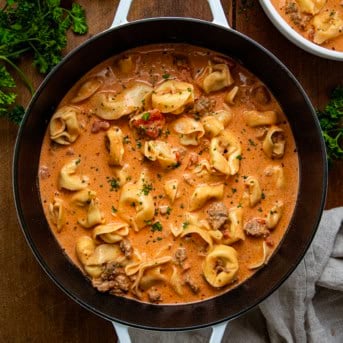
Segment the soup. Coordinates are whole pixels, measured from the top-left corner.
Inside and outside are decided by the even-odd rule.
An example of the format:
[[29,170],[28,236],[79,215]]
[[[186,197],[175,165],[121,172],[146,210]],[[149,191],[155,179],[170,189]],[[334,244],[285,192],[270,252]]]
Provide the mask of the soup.
[[62,100],[52,117],[42,145],[40,160],[39,184],[43,208],[50,227],[64,252],[99,291],[159,304],[169,304],[193,302],[216,296],[239,285],[265,265],[279,244],[290,222],[296,201],[298,186],[298,158],[294,139],[285,115],[275,99],[263,83],[238,63],[230,58],[202,48],[178,44],[166,44],[140,47],[109,59],[94,68],[78,81]]
[[294,30],[310,41],[325,48],[338,51],[343,51],[343,4],[341,0],[271,0],[274,6],[280,14]]

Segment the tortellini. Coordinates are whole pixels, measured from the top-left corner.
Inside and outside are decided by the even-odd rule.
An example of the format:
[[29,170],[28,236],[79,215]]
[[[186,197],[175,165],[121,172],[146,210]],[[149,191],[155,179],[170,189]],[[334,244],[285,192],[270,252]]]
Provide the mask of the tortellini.
[[213,114],[213,116],[217,119],[223,124],[224,128],[229,124],[232,119],[232,113],[229,107],[227,106],[225,106],[225,109],[216,111]]
[[77,115],[80,111],[78,109],[70,106],[64,106],[56,111],[51,119],[49,128],[50,132],[50,139],[61,145],[68,145],[76,141],[80,133],[79,123],[78,120]]
[[[159,258],[153,259],[149,261],[145,261],[137,264],[135,262],[134,265],[129,264],[125,267],[125,271],[128,276],[131,276],[137,273],[139,273],[138,274],[131,288],[134,293],[139,297],[143,296],[142,295],[141,290],[141,286],[146,287],[146,280],[145,283],[143,277],[147,270],[158,267],[171,261],[173,257],[169,256],[164,256]],[[142,282],[143,280],[143,285],[141,284]]]
[[163,141],[157,140],[152,140],[150,141],[146,141],[144,147],[144,156],[152,161],[158,161],[161,167],[166,169],[170,168],[174,168],[178,166],[178,160],[176,152],[177,150],[167,143]]
[[89,99],[89,104],[91,105],[93,113],[99,117],[106,120],[113,120],[121,118],[121,117],[132,113],[143,108],[143,104],[151,95],[152,91],[152,87],[144,83],[140,82],[135,82],[132,86],[125,89],[121,93],[116,93],[112,91],[102,91],[95,94]]
[[[144,190],[145,185],[147,185],[148,181],[146,174],[143,171],[137,183],[131,182],[126,183],[122,188],[119,200],[118,213],[119,216],[129,223],[131,223],[135,230],[138,231],[147,225],[147,222],[153,218],[155,210],[154,202],[152,197],[149,193]],[[134,205],[136,214],[133,216],[128,213],[127,208],[128,206],[132,207]]]
[[70,162],[64,165],[61,170],[59,174],[59,178],[58,182],[60,190],[62,188],[63,188],[67,190],[74,191],[80,190],[86,188],[87,188],[89,179],[87,176],[84,176],[76,175],[76,171],[78,166],[80,162],[80,159],[75,159]]
[[206,281],[212,286],[217,288],[222,287],[231,283],[235,281],[239,267],[236,250],[230,246],[224,245],[217,245],[206,257],[203,266],[203,271]]
[[108,164],[111,166],[121,166],[123,163],[123,157],[125,150],[124,151],[123,138],[123,134],[120,128],[115,126],[109,129],[106,133],[106,145],[109,152],[109,159]]
[[273,177],[275,181],[275,185],[277,189],[282,189],[285,185],[285,179],[284,172],[283,168],[279,165],[277,166],[269,166],[264,170],[264,174],[267,176],[273,176]]
[[104,222],[104,218],[99,208],[99,205],[97,199],[91,199],[90,204],[89,204],[86,218],[79,219],[78,222],[80,225],[86,228],[90,228],[98,224],[100,224]]
[[324,11],[321,13],[316,15],[313,19],[314,32],[313,41],[318,44],[321,44],[327,41],[327,40],[335,38],[343,34],[343,18],[341,18],[337,12],[332,12]]
[[254,127],[277,124],[278,120],[277,113],[274,111],[269,111],[261,112],[254,110],[250,110],[252,111],[245,111],[244,113],[246,124],[250,127]]
[[49,204],[49,209],[50,217],[52,221],[56,226],[57,227],[57,231],[60,232],[65,224],[66,222],[65,212],[64,203],[62,199],[55,197],[53,202]]
[[122,240],[123,240],[123,238],[129,234],[129,226],[127,223],[117,219],[117,221],[101,225],[96,226],[93,231],[93,239],[96,241],[100,240],[106,243],[116,243]]
[[72,203],[78,206],[82,207],[90,204],[91,200],[96,198],[96,192],[89,189],[90,188],[86,188],[84,189],[83,189],[74,194],[71,200]]
[[180,143],[185,146],[189,145],[192,145],[197,146],[200,142],[201,136],[202,138],[205,132],[203,125],[200,122],[188,117],[178,118],[173,124],[173,130],[179,134]]
[[226,64],[217,64],[213,65],[210,63],[205,69],[203,73],[199,79],[199,84],[203,89],[207,93],[218,91],[231,85],[234,81],[232,77],[229,69]]
[[302,12],[308,13],[313,15],[319,12],[323,7],[326,4],[327,0],[297,0],[297,2]]
[[130,73],[133,69],[134,67],[134,63],[131,55],[121,58],[118,62],[118,66],[121,72],[125,74],[126,74]]
[[186,106],[194,104],[194,88],[192,84],[175,80],[166,81],[156,88],[152,95],[152,104],[153,108],[159,109],[163,113],[180,114],[185,111]]
[[284,205],[282,201],[277,201],[273,207],[272,207],[267,216],[266,222],[267,226],[268,229],[270,230],[275,228],[279,222],[283,213],[283,211]]
[[260,261],[253,264],[248,267],[250,269],[256,269],[261,267],[267,264],[268,260],[270,256],[270,250],[268,247],[268,246],[264,240],[262,244],[263,255],[261,260]]
[[209,134],[210,137],[214,137],[218,135],[220,132],[224,130],[224,126],[223,123],[214,116],[206,116],[201,119],[201,123],[202,123],[205,130],[207,134]]
[[262,196],[262,191],[260,185],[260,184],[257,178],[250,176],[248,177],[247,177],[245,181],[244,180],[246,186],[248,187],[249,193],[249,203],[250,207],[253,207],[261,200]]
[[219,172],[226,175],[235,175],[239,170],[241,155],[241,146],[239,142],[235,136],[228,130],[224,130],[221,134],[213,138],[212,139],[210,145],[210,162],[211,166]]
[[238,241],[239,240],[245,240],[245,235],[243,229],[243,210],[242,208],[234,207],[236,208],[231,208],[230,207],[228,216],[229,222],[225,227],[224,235],[223,236],[222,243],[225,244],[229,245],[234,243]]
[[286,143],[283,129],[280,128],[276,126],[272,126],[268,131],[266,136],[263,142],[263,150],[267,157],[279,159],[283,157],[285,152],[285,145]]
[[212,199],[216,199],[218,200],[222,198],[224,194],[224,185],[222,184],[213,185],[207,184],[201,184],[196,187],[191,196],[189,208],[191,212],[199,209],[205,205],[208,200]]
[[240,87],[236,86],[234,87],[226,94],[225,98],[225,102],[231,105],[234,105],[234,101],[237,94],[239,90],[239,88]]
[[96,76],[96,77],[91,78],[84,82],[80,87],[77,92],[75,97],[70,101],[73,103],[77,103],[83,101],[87,99],[91,96],[101,87],[103,83],[103,79],[100,77]]
[[179,185],[179,181],[176,179],[170,179],[172,180],[167,180],[164,185],[164,191],[166,195],[169,199],[171,203],[175,203],[174,202],[177,197],[177,194]]
[[[189,225],[181,232],[180,236],[181,238],[191,234],[196,234],[200,237],[208,244],[209,248],[209,250],[211,250],[213,246],[213,239],[210,233],[210,231],[205,230],[197,226],[193,225]],[[216,233],[218,233],[220,238],[222,235],[221,233],[218,229]]]
[[99,277],[103,271],[103,265],[107,262],[114,261],[123,256],[118,245],[102,244],[96,247],[94,241],[90,237],[86,236],[81,236],[76,243],[76,254],[84,269],[88,275],[95,278]]

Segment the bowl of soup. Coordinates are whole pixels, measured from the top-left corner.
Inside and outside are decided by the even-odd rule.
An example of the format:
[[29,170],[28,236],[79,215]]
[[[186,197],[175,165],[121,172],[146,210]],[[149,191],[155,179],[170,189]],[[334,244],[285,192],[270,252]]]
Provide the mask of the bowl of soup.
[[343,61],[343,5],[341,0],[260,0],[260,4],[269,18],[278,30],[288,39],[302,49],[317,56],[334,60]]

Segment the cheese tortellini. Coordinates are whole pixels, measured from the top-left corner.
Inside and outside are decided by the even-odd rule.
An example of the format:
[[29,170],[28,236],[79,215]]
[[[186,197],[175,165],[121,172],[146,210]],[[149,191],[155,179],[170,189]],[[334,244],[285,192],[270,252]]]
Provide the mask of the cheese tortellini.
[[224,185],[222,184],[213,185],[207,184],[202,184],[198,186],[197,186],[191,196],[190,203],[190,211],[194,211],[199,209],[204,206],[207,201],[211,199],[216,199],[218,200],[222,198],[224,194]]
[[178,133],[180,141],[181,144],[186,146],[188,145],[192,145],[197,146],[205,132],[203,125],[200,122],[188,117],[184,117],[176,120],[173,124],[174,131]]
[[234,243],[240,240],[245,240],[245,235],[243,229],[243,208],[240,208],[237,207],[229,209],[229,213],[228,216],[229,222],[225,227],[225,231],[222,241],[223,244],[229,245]]
[[123,141],[123,135],[122,130],[118,127],[114,126],[109,129],[106,133],[106,145],[109,152],[109,159],[108,164],[111,166],[121,166],[123,163],[124,148]]
[[329,40],[337,37],[343,34],[343,15],[341,18],[337,12],[324,12],[326,11],[316,15],[313,19],[314,32],[313,41],[318,44],[321,44]]
[[254,110],[250,111],[246,111],[244,114],[246,123],[249,127],[254,127],[277,124],[278,120],[278,119],[277,115],[275,111],[269,111],[261,112]]
[[226,285],[235,281],[239,267],[238,263],[237,254],[236,250],[230,246],[224,245],[217,245],[206,257],[203,266],[203,272],[206,279],[208,283],[214,287],[222,287]]
[[214,64],[210,63],[205,69],[202,75],[200,76],[198,81],[200,86],[203,88],[206,93],[210,93],[216,91],[218,91],[231,85],[234,81],[231,75],[229,68],[226,64]]
[[86,188],[87,188],[89,179],[87,176],[76,175],[76,171],[78,166],[80,162],[80,159],[75,159],[70,162],[64,165],[61,170],[59,176],[59,188],[61,189],[63,188],[67,190],[74,191],[80,190]]
[[253,207],[261,200],[262,196],[262,191],[260,185],[260,184],[257,178],[250,176],[248,177],[247,177],[245,181],[245,185],[248,187],[249,193],[249,203],[250,207]]
[[266,220],[267,228],[269,229],[273,229],[276,227],[280,220],[283,213],[283,211],[284,205],[282,201],[277,201],[274,206],[273,206],[269,212]]
[[177,194],[179,185],[179,181],[176,179],[170,179],[172,180],[167,180],[164,185],[164,191],[171,203],[175,203],[174,202],[177,197]]
[[210,145],[210,160],[211,166],[219,172],[226,175],[235,175],[239,170],[240,161],[241,157],[241,146],[239,142],[235,136],[228,130],[224,130],[221,134],[213,138],[212,139]]
[[52,222],[56,225],[58,233],[59,232],[60,232],[65,224],[66,222],[65,212],[64,203],[62,199],[55,197],[53,202],[49,204],[49,211]]
[[308,13],[313,15],[319,12],[323,7],[327,1],[328,0],[297,0],[297,2],[302,12]]
[[266,136],[263,142],[263,150],[266,155],[270,158],[274,158],[279,159],[283,157],[285,152],[285,145],[286,143],[283,129],[280,128],[276,126],[272,126],[268,131]]
[[118,245],[107,244],[103,244],[96,246],[93,239],[87,236],[81,236],[76,243],[76,254],[84,269],[86,273],[92,277],[97,278],[102,274],[103,270],[103,265],[107,262],[114,261],[120,258],[122,254]]
[[152,161],[157,161],[161,167],[166,169],[173,168],[177,167],[178,163],[178,157],[177,159],[176,149],[169,144],[163,141],[157,140],[153,140],[151,141],[146,141],[144,147],[144,156]]
[[78,222],[80,225],[86,228],[90,228],[98,224],[100,224],[104,222],[103,214],[101,212],[99,206],[98,200],[96,199],[91,199],[90,204],[89,204],[86,218],[79,219]]
[[[146,173],[142,172],[139,181],[135,183],[131,182],[126,183],[122,188],[119,200],[118,215],[133,226],[137,232],[148,224],[146,223],[154,217],[155,207],[153,199],[151,195],[146,189],[146,185],[148,185],[149,181],[148,176],[147,178]],[[134,206],[135,210],[135,214],[132,216],[128,211],[128,206],[132,208]]]
[[89,103],[92,107],[92,112],[99,117],[103,119],[109,120],[113,120],[121,118],[121,117],[132,113],[143,108],[144,102],[148,100],[151,95],[153,88],[145,83],[139,82],[135,82],[132,86],[125,89],[121,93],[116,93],[112,91],[103,91],[95,93],[89,100]]
[[63,145],[68,145],[76,141],[80,133],[79,123],[78,120],[77,115],[80,111],[78,109],[70,106],[65,106],[57,110],[51,119],[50,124],[50,138],[57,143]]
[[101,87],[103,83],[103,79],[100,77],[96,76],[96,77],[91,78],[84,82],[80,87],[77,92],[75,97],[70,101],[73,103],[78,103],[87,99],[95,93]]
[[100,240],[106,243],[116,243],[120,241],[126,236],[129,234],[129,226],[127,223],[117,219],[117,221],[101,225],[96,226],[93,232],[93,239],[96,241]]
[[163,113],[180,114],[185,111],[186,106],[193,104],[194,100],[194,88],[192,84],[175,80],[166,81],[156,88],[152,95],[152,107],[159,109]]

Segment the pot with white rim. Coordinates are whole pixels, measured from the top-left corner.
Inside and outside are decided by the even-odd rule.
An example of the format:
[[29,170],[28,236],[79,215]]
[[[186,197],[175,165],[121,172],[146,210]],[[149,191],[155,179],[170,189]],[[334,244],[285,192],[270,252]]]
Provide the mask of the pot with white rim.
[[275,27],[290,41],[296,45],[300,48],[307,52],[320,57],[332,60],[343,61],[343,52],[333,50],[325,48],[310,41],[305,38],[291,27],[284,19],[276,9],[270,0],[259,0],[260,3],[264,11]]
[[[65,293],[82,306],[105,319],[112,321],[121,342],[129,342],[128,326],[144,329],[167,331],[174,330],[189,330],[212,326],[213,330],[210,342],[219,342],[224,333],[227,322],[239,316],[258,304],[280,286],[295,268],[305,253],[315,233],[322,212],[325,199],[327,177],[325,149],[314,110],[307,96],[295,78],[277,58],[257,43],[229,27],[219,0],[209,0],[214,19],[212,23],[200,20],[185,18],[162,18],[146,19],[128,23],[126,19],[132,0],[120,2],[112,28],[90,39],[65,57],[61,63],[51,71],[37,91],[28,108],[18,135],[16,143],[13,170],[13,183],[15,200],[18,217],[26,239],[38,261],[50,277]],[[85,279],[81,273],[63,254],[60,247],[49,228],[43,212],[37,179],[40,150],[44,134],[55,109],[65,94],[80,77],[99,63],[114,55],[132,48],[148,44],[171,43],[187,43],[207,48],[235,58],[266,84],[279,102],[287,116],[293,132],[299,157],[300,177],[297,202],[290,225],[278,249],[269,262],[268,266],[260,270],[236,289],[206,300],[193,303],[170,305],[161,305],[142,303],[132,299],[117,297],[97,292]]]

